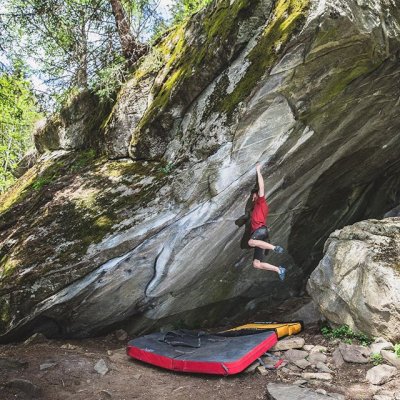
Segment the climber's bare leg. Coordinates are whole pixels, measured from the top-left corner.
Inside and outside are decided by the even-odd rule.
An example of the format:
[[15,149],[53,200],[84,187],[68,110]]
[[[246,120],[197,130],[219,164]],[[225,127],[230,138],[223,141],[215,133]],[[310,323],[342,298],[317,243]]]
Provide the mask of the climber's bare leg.
[[248,242],[249,246],[252,247],[258,247],[265,250],[274,250],[276,246],[264,241],[255,239],[250,239]]
[[273,271],[279,273],[279,268],[271,264],[266,263],[261,261],[257,259],[255,259],[254,261],[253,259],[253,264],[254,268],[265,270]]

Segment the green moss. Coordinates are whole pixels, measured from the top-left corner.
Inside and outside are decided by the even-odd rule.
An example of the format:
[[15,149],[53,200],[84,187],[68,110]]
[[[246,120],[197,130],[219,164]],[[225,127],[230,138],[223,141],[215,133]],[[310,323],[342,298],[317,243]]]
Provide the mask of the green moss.
[[[0,255],[0,280],[2,285],[11,284],[26,283],[33,282],[38,276],[68,265],[72,266],[79,265],[79,270],[73,272],[73,279],[95,268],[95,264],[91,263],[84,267],[80,265],[90,246],[101,242],[107,236],[122,228],[120,223],[134,214],[137,209],[146,205],[157,196],[159,190],[169,178],[162,173],[159,164],[122,161],[106,162],[102,159],[94,158],[94,154],[88,152],[68,154],[64,159],[51,163],[38,175],[55,177],[48,184],[35,190],[31,187],[29,202],[14,204],[9,215],[11,220],[7,221],[3,213],[0,220],[0,226],[6,230],[12,226],[14,236],[17,241],[12,249],[3,249]],[[70,193],[68,188],[77,180],[76,165],[82,167],[79,172],[84,183],[78,191]],[[70,272],[59,282],[53,282],[54,287],[50,285],[49,289],[67,284]],[[30,271],[24,274],[17,273],[22,267]],[[42,297],[43,293],[37,296],[37,301]],[[28,207],[32,212],[26,213]],[[113,191],[116,186],[120,189]]]
[[276,5],[271,19],[256,45],[249,54],[247,58],[251,63],[244,76],[235,88],[232,93],[225,97],[218,107],[221,111],[231,114],[237,105],[247,97],[268,69],[272,67],[278,58],[279,54],[283,51],[293,34],[297,32],[305,22],[306,14],[309,7],[309,0],[279,0]]
[[98,156],[97,152],[93,149],[90,149],[85,151],[79,152],[73,163],[71,167],[71,171],[78,171],[92,164]]
[[330,102],[338,95],[353,81],[361,76],[366,74],[374,70],[379,64],[375,63],[369,58],[360,60],[354,65],[346,69],[338,71],[332,75],[326,85],[321,85],[321,89],[314,101],[321,107]]
[[[195,98],[199,91],[208,84],[209,80],[214,78],[217,69],[219,69],[224,57],[228,57],[229,47],[234,44],[241,21],[245,20],[250,15],[253,8],[257,6],[260,0],[236,0],[232,6],[230,0],[219,1],[213,12],[206,16],[203,22],[202,29],[197,35],[198,40],[188,44],[185,34],[189,22],[179,26],[164,40],[158,46],[159,51],[164,54],[168,54],[170,41],[175,42],[173,51],[169,55],[165,68],[168,71],[161,86],[155,89],[154,100],[141,120],[136,133],[132,139],[131,145],[135,146],[140,141],[140,136],[146,129],[167,106],[173,96],[181,96],[179,100],[190,104],[190,99]],[[223,52],[218,51],[225,48]],[[198,78],[193,79],[194,75]]]
[[36,167],[30,169],[19,179],[16,182],[9,190],[0,196],[0,214],[5,212],[16,204],[21,202],[25,198],[29,192],[28,188],[33,184],[37,177],[38,171]]

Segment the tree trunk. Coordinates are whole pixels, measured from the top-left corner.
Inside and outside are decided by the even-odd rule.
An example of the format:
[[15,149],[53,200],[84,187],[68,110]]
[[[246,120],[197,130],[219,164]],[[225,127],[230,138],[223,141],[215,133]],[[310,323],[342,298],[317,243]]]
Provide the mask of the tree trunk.
[[148,50],[145,45],[140,44],[132,34],[130,27],[130,23],[127,17],[120,0],[110,0],[114,17],[115,17],[116,25],[119,36],[122,49],[123,56],[127,61],[130,67]]

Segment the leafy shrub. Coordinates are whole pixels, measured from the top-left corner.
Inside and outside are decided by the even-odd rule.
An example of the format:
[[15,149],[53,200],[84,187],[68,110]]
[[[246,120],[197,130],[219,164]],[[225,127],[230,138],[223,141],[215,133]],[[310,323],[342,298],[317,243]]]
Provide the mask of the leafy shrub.
[[399,358],[400,358],[400,343],[396,343],[398,344],[395,344],[394,348],[396,356]]
[[357,333],[352,331],[348,325],[343,325],[339,327],[334,329],[326,326],[321,329],[322,334],[329,339],[338,339],[342,340],[346,343],[351,344],[353,340],[357,340],[361,345],[366,346],[372,343],[372,339],[363,333]]
[[381,354],[377,353],[372,353],[374,354],[371,354],[370,358],[373,364],[374,365],[376,366],[383,363],[383,358]]

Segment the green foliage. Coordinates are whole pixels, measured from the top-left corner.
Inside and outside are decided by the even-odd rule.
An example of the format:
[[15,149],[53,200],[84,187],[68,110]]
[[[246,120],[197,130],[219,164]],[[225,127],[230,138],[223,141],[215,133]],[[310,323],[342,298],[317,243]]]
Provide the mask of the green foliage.
[[189,17],[194,13],[198,11],[204,7],[212,1],[210,0],[175,0],[175,1],[170,8],[175,23],[179,23]]
[[381,354],[377,353],[372,353],[374,354],[371,354],[370,358],[373,364],[374,365],[376,366],[382,364],[384,360]]
[[398,344],[395,344],[394,349],[395,353],[398,358],[400,358],[400,343],[396,343]]
[[32,93],[31,87],[28,81],[24,79],[20,71],[17,71],[12,74],[4,73],[0,75],[0,107],[1,111],[0,116],[0,193],[5,191],[15,180],[11,172],[32,145],[31,132],[36,121],[41,118],[41,114],[38,113],[35,99]]
[[361,345],[366,346],[372,343],[372,339],[366,335],[362,333],[357,333],[352,331],[350,327],[346,325],[339,326],[341,327],[333,329],[326,327],[321,328],[321,332],[326,338],[331,339],[340,339],[346,343],[351,344],[353,340],[357,340]]
[[100,70],[96,74],[96,78],[92,84],[92,89],[103,101],[107,101],[113,99],[115,95],[121,86],[126,80],[127,74],[125,63],[121,60],[108,66],[107,66]]
[[[121,40],[110,0],[29,0],[5,0],[3,7],[4,14],[0,14],[0,27],[2,34],[7,40],[2,41],[1,51],[5,52],[7,58],[17,55],[29,61],[36,69],[32,72],[46,84],[46,92],[43,94],[45,105],[53,107],[63,101],[70,88],[86,89],[93,86],[100,96],[109,99],[125,78],[128,73],[126,60],[122,56]],[[159,0],[120,0],[133,41],[148,41],[153,33],[164,20],[157,10]]]

